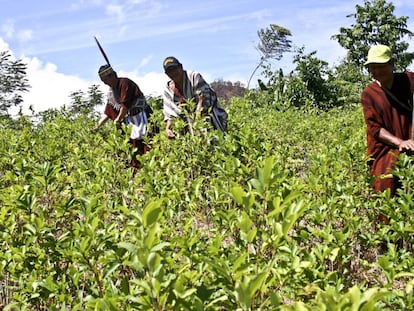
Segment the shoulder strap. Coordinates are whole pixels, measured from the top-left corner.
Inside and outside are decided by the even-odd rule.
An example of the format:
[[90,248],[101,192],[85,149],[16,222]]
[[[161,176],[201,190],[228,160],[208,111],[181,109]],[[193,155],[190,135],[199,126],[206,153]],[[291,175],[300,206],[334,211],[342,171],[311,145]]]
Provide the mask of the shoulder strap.
[[405,103],[402,102],[398,99],[396,97],[390,90],[384,87],[379,83],[377,82],[380,87],[397,103],[404,109],[412,113],[410,139],[414,139],[414,123],[413,125],[414,119],[414,106],[413,108],[414,102],[414,94],[413,83],[412,79],[409,78],[407,74],[403,75],[405,76],[409,83],[412,96],[412,105]]
[[405,72],[405,77],[408,79],[410,86],[411,93],[414,93],[414,73],[410,72]]
[[[412,96],[412,105],[414,106],[414,80],[411,72],[410,76],[411,74],[411,79],[408,72],[406,72],[405,76],[406,76],[410,83],[410,87]],[[411,134],[410,138],[413,139],[414,139],[414,108],[413,106],[412,108],[413,112],[412,110]]]
[[411,112],[413,111],[413,107],[408,104],[409,103],[404,103],[397,98],[388,88],[384,87],[380,84],[378,83],[379,85],[386,93],[388,95],[398,104],[399,104],[400,107],[409,112]]

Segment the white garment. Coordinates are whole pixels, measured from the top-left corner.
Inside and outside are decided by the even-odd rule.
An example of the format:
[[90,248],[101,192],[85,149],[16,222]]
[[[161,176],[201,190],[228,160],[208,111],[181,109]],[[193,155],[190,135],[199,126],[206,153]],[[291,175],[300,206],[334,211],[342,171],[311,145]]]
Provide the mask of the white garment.
[[133,116],[129,116],[129,114],[126,118],[126,124],[132,126],[132,129],[130,137],[132,139],[141,139],[148,134],[148,119],[145,112],[143,111]]
[[[127,115],[124,119],[125,125],[131,125],[132,129],[130,136],[131,139],[141,139],[148,134],[148,119],[144,110],[146,104],[147,106],[146,100],[144,96],[138,98],[133,106],[129,110]],[[117,100],[112,89],[109,90],[108,97],[108,102],[113,106],[115,110],[120,111],[121,104]],[[130,113],[134,108],[138,108],[141,112],[137,114],[131,116]]]
[[[193,71],[187,71],[183,70],[183,96],[186,100],[193,99],[195,103],[197,103],[199,96],[203,94],[203,104],[204,108],[210,107],[212,102],[217,100],[214,92],[209,85],[204,79],[200,73]],[[163,96],[163,111],[165,120],[169,120],[173,117],[178,118],[182,111],[182,107],[180,107],[180,98],[174,92],[171,88],[171,81],[169,81],[164,91]]]

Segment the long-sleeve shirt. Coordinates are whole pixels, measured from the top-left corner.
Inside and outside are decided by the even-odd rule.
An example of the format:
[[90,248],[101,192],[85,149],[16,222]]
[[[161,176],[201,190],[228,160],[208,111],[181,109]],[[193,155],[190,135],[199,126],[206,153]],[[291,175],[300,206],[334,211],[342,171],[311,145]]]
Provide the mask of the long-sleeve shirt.
[[165,120],[171,120],[172,117],[179,117],[183,110],[182,104],[186,101],[193,100],[197,103],[200,96],[203,95],[203,111],[207,111],[208,108],[218,103],[217,100],[216,94],[204,79],[200,73],[192,71],[183,71],[183,90],[179,91],[172,80],[168,82],[163,94],[163,111]]

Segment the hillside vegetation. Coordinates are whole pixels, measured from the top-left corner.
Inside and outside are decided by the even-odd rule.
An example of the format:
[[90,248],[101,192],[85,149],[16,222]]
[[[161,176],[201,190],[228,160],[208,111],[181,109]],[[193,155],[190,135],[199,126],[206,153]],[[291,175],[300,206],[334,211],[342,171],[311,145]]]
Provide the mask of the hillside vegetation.
[[[3,310],[365,310],[412,310],[414,306],[413,212],[412,162],[407,156],[401,158],[397,169],[404,186],[398,197],[391,199],[385,194],[376,196],[371,193],[366,164],[365,126],[360,105],[333,109],[328,112],[295,109],[277,110],[271,104],[238,98],[229,105],[229,131],[225,134],[203,130],[202,120],[196,124],[196,136],[179,136],[174,140],[167,140],[163,131],[152,139],[152,150],[142,157],[143,167],[135,177],[127,166],[130,152],[127,138],[109,124],[96,134],[92,130],[96,120],[85,115],[73,115],[62,110],[57,115],[34,124],[26,116],[14,121],[6,120],[0,126],[0,274]],[[390,224],[376,223],[378,212],[391,218]],[[158,108],[154,115],[155,122],[162,123],[162,113]]]

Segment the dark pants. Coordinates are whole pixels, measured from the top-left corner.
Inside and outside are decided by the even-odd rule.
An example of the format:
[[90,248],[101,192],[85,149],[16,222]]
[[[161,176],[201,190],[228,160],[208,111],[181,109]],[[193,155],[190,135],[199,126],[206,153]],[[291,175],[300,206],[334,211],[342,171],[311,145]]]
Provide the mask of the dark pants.
[[142,139],[130,139],[131,148],[134,149],[138,149],[133,153],[132,158],[130,164],[134,169],[135,174],[137,170],[141,168],[142,164],[141,163],[137,158],[138,155],[142,155],[148,152],[150,148],[148,147],[150,146],[146,145]]

